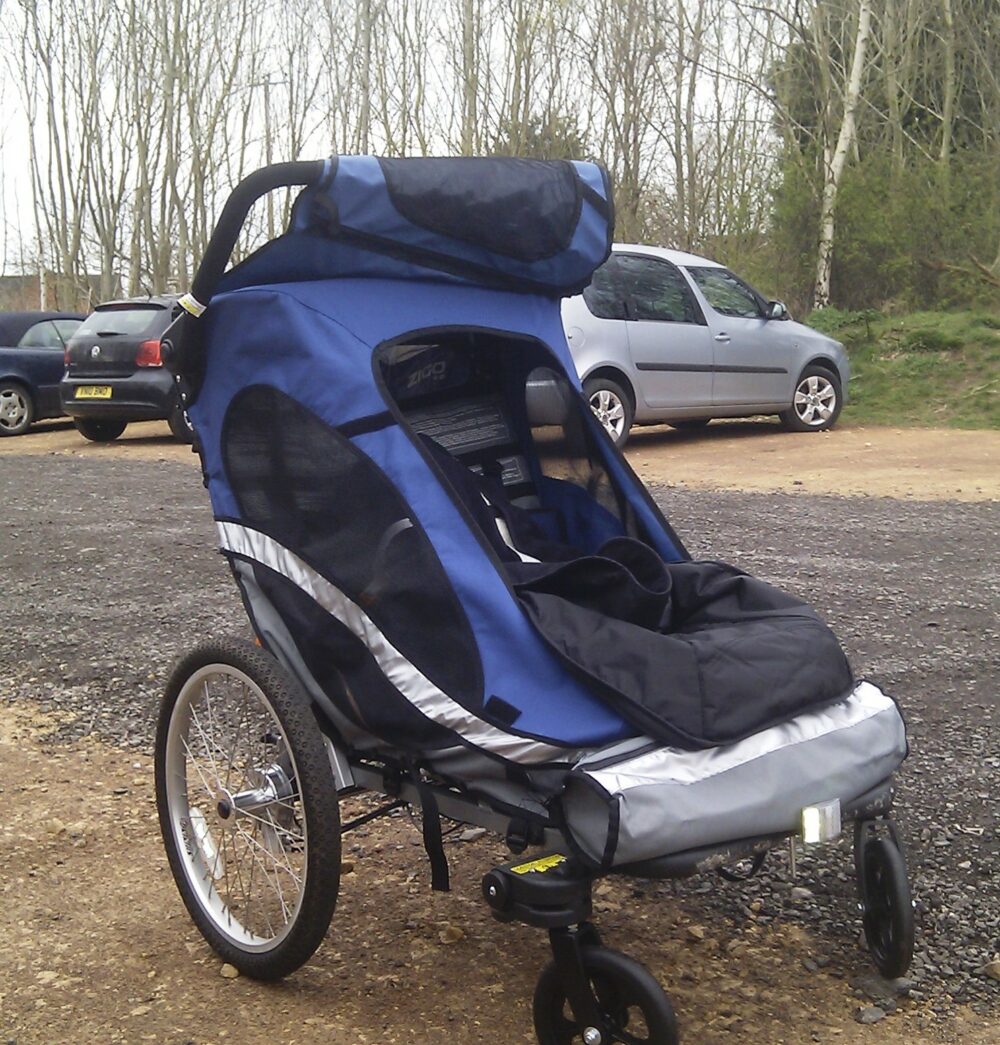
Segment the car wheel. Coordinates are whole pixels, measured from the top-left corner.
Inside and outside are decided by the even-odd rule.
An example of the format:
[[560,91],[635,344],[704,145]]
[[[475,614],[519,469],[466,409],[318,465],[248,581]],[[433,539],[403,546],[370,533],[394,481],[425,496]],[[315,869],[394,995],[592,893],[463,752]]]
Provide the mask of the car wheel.
[[28,429],[34,417],[34,404],[28,391],[22,385],[12,382],[0,383],[0,436],[14,436],[22,434]]
[[74,424],[78,431],[88,440],[98,442],[107,442],[115,440],[125,431],[128,423],[123,421],[74,418]]
[[584,384],[584,393],[593,412],[616,445],[622,448],[627,440],[633,420],[634,412],[631,400],[621,386],[606,377],[589,378]]
[[677,420],[669,423],[670,427],[680,430],[699,429],[708,425],[711,419],[709,418],[699,418],[697,419]]
[[194,428],[185,409],[179,406],[174,409],[168,420],[168,424],[173,437],[180,442],[190,444],[194,439]]
[[822,431],[831,427],[839,416],[842,404],[842,392],[839,377],[831,371],[818,366],[808,366],[802,372],[796,385],[791,408],[778,415],[785,427],[793,431]]

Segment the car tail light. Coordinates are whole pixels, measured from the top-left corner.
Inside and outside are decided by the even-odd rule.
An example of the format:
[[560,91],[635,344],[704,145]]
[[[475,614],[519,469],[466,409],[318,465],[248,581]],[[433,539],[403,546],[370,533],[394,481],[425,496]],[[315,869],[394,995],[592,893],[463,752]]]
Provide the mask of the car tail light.
[[161,351],[161,342],[158,340],[147,340],[140,343],[136,355],[135,361],[138,367],[157,367],[162,366]]
[[64,349],[64,368],[68,368],[70,364],[70,351],[67,345]]

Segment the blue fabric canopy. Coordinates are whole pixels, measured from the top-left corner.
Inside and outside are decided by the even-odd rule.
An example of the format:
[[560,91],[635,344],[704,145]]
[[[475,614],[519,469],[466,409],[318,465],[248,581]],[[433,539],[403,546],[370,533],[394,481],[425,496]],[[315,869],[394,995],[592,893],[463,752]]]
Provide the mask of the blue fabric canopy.
[[607,173],[599,165],[578,161],[539,161],[504,157],[383,159],[363,156],[330,159],[321,182],[298,195],[289,230],[225,275],[218,289],[224,291],[252,285],[352,276],[447,280],[557,297],[579,293],[589,282],[593,272],[609,255],[613,231],[613,210]]

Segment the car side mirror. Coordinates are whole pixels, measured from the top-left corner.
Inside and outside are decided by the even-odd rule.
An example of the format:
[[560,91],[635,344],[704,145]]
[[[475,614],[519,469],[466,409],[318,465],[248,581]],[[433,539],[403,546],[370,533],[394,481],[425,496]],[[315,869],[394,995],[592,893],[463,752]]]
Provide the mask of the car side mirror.
[[774,320],[786,320],[790,318],[788,310],[783,302],[777,300],[768,302],[766,313],[766,318]]

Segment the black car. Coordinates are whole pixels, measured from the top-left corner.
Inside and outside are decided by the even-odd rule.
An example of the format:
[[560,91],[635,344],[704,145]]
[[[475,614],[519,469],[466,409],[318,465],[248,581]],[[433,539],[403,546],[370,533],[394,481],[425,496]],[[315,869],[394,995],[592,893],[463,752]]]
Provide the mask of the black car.
[[161,339],[177,309],[177,295],[162,295],[144,299],[117,301],[100,304],[78,329],[67,347],[67,369],[59,388],[63,411],[71,416],[77,429],[89,440],[110,441],[119,437],[131,421],[165,419],[176,439],[187,442],[193,440],[193,429],[178,401],[175,385],[161,358]]
[[64,356],[66,343],[83,320],[82,315],[67,312],[45,311],[25,311],[0,314],[0,437],[24,434],[33,421],[60,416],[59,383],[64,371]]

